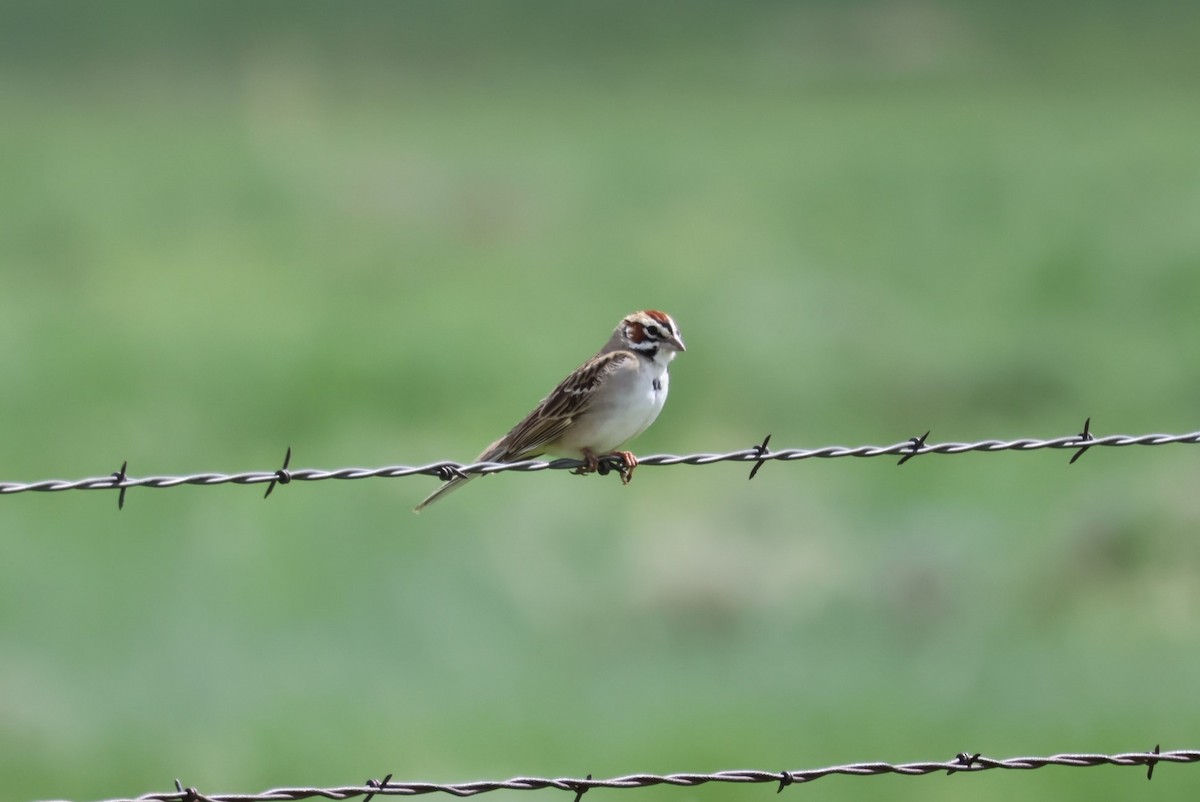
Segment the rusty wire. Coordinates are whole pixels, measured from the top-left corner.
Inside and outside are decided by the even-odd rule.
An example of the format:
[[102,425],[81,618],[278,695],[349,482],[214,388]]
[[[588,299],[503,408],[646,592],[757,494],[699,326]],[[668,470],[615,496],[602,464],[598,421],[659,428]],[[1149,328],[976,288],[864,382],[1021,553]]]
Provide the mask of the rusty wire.
[[292,802],[314,798],[344,800],[362,797],[368,802],[375,796],[413,796],[437,793],[466,797],[499,790],[521,791],[555,789],[572,793],[577,802],[584,793],[593,789],[632,789],[665,785],[691,787],[712,783],[775,784],[778,792],[791,785],[799,785],[834,775],[859,777],[889,774],[916,776],[944,772],[948,775],[974,773],[991,769],[1030,770],[1053,766],[1081,768],[1106,765],[1147,768],[1147,779],[1151,779],[1156,765],[1162,762],[1186,764],[1200,762],[1200,750],[1161,751],[1157,744],[1153,750],[1109,755],[1088,753],[994,759],[978,754],[960,753],[952,760],[903,763],[869,762],[787,771],[751,770],[730,770],[711,773],[635,774],[606,779],[582,778],[554,778],[516,777],[502,781],[478,781],[442,784],[437,783],[395,781],[390,774],[382,780],[369,780],[363,784],[325,788],[303,787],[273,789],[257,793],[205,794],[176,780],[176,790],[114,800],[108,802]]
[[[169,488],[184,485],[209,486],[225,484],[268,484],[266,496],[279,484],[337,479],[396,478],[419,475],[435,476],[442,479],[464,474],[490,474],[511,471],[576,470],[585,464],[575,459],[531,460],[508,463],[488,462],[462,463],[443,461],[417,466],[388,466],[376,468],[289,469],[291,450],[289,446],[282,468],[272,471],[253,471],[233,474],[211,473],[171,476],[131,476],[127,474],[128,462],[123,462],[120,470],[108,475],[74,480],[53,479],[31,482],[0,482],[0,495],[28,492],[55,492],[71,490],[118,490],[120,505],[124,504],[125,491],[132,487]],[[761,443],[750,448],[725,453],[663,454],[638,458],[638,464],[651,466],[708,465],[723,462],[752,462],[751,479],[766,462],[857,457],[900,456],[899,465],[918,456],[932,454],[953,455],[973,452],[1030,451],[1044,449],[1075,449],[1072,464],[1087,450],[1108,447],[1145,446],[1200,443],[1200,431],[1183,434],[1112,435],[1099,438],[1090,433],[1090,418],[1081,433],[1049,439],[986,440],[974,442],[926,443],[929,433],[887,446],[866,445],[857,447],[829,446],[815,449],[793,448],[773,450],[767,448],[770,435]],[[621,467],[618,456],[608,456],[601,461],[601,472]]]

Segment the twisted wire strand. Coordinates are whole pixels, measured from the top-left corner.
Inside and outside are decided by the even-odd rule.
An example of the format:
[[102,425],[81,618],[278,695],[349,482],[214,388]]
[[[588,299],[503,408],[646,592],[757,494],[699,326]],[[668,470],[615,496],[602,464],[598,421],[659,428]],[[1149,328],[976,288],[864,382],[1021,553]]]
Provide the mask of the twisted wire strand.
[[644,788],[662,785],[692,787],[709,783],[778,784],[778,792],[790,785],[810,782],[833,775],[860,777],[888,774],[919,776],[941,772],[949,774],[972,773],[994,769],[1031,770],[1052,766],[1082,768],[1106,765],[1147,768],[1149,779],[1156,764],[1163,762],[1186,764],[1200,762],[1200,750],[1159,751],[1157,746],[1154,751],[1122,753],[1110,755],[1085,753],[999,759],[961,753],[951,760],[902,763],[866,762],[792,771],[730,770],[711,773],[635,774],[606,779],[517,777],[502,781],[479,781],[447,784],[393,781],[390,774],[384,781],[372,780],[360,785],[325,788],[302,787],[273,789],[254,794],[204,794],[193,788],[184,788],[177,782],[177,791],[146,794],[135,798],[114,799],[107,802],[292,802],[314,798],[341,800],[379,796],[413,796],[436,793],[467,797],[498,790],[528,790],[557,789],[575,794],[576,801],[586,792],[596,788],[619,789]]
[[[0,481],[0,495],[28,492],[55,492],[71,490],[109,490],[135,487],[170,488],[185,485],[210,486],[225,484],[247,485],[301,481],[352,480],[371,478],[395,478],[422,475],[444,478],[456,474],[488,474],[515,471],[571,470],[584,466],[583,462],[571,459],[557,459],[552,461],[532,460],[508,463],[487,462],[465,463],[441,461],[419,466],[352,467],[330,470],[285,468],[274,471],[253,471],[233,474],[205,473],[177,476],[128,477],[123,470],[110,475],[73,480],[52,479],[25,483]],[[724,462],[748,462],[787,461],[849,457],[865,458],[900,455],[904,460],[926,454],[952,455],[973,452],[1030,451],[1042,449],[1088,449],[1106,447],[1151,446],[1200,443],[1200,431],[1183,434],[1110,435],[1096,438],[1089,434],[1085,433],[1049,439],[986,440],[968,443],[954,442],[927,444],[919,437],[885,446],[864,445],[856,447],[830,446],[814,449],[796,448],[769,450],[763,445],[726,453],[662,454],[637,458],[640,465],[659,466],[692,465],[701,466]],[[604,458],[612,468],[618,465],[614,458]]]

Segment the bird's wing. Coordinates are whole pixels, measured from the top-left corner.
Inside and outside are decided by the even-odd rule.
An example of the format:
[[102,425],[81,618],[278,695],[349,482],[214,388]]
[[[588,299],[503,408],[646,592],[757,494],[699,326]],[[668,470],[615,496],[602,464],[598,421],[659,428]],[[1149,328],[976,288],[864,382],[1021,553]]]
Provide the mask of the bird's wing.
[[579,367],[565,379],[530,413],[503,438],[492,445],[480,455],[480,461],[517,461],[537,456],[562,435],[578,417],[586,413],[590,407],[596,391],[606,378],[632,362],[636,363],[637,356],[629,351],[617,351],[598,355]]

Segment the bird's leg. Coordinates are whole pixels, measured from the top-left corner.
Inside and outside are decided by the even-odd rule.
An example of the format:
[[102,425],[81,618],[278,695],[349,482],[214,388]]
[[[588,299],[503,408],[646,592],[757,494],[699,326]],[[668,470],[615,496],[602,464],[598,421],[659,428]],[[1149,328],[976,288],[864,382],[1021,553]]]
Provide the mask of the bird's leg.
[[621,479],[623,485],[627,485],[631,480],[634,470],[639,463],[635,455],[629,451],[614,451],[613,455],[618,456],[622,462],[622,466],[620,470]]
[[596,454],[589,449],[583,448],[582,455],[585,464],[572,472],[577,475],[584,475],[596,472],[599,467],[599,459]]
[[[622,464],[619,468],[622,484],[629,484],[634,470],[639,463],[635,455],[629,451],[615,451],[603,456],[605,457],[614,456],[619,458]],[[578,468],[572,472],[578,475],[585,475],[599,471],[602,475],[608,473],[608,464],[601,464],[601,458],[589,449],[582,449],[582,454],[585,465]]]

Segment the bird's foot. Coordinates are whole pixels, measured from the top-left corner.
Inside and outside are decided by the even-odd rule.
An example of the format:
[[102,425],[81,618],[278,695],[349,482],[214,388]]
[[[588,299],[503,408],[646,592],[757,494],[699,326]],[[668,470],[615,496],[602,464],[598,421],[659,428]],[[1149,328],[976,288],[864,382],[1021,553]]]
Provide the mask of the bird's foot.
[[585,475],[597,472],[601,467],[599,457],[591,451],[583,448],[582,457],[585,464],[571,472],[576,475]]
[[620,474],[623,485],[627,485],[631,480],[634,470],[639,463],[635,455],[629,451],[614,451],[613,455],[619,457],[623,463],[620,469]]
[[610,469],[610,464],[602,460],[608,457],[618,457],[622,463],[617,467],[623,484],[628,484],[638,463],[636,456],[630,451],[615,451],[600,457],[590,450],[584,449],[582,453],[584,464],[572,472],[577,475],[584,475],[598,472],[602,475],[606,475]]

